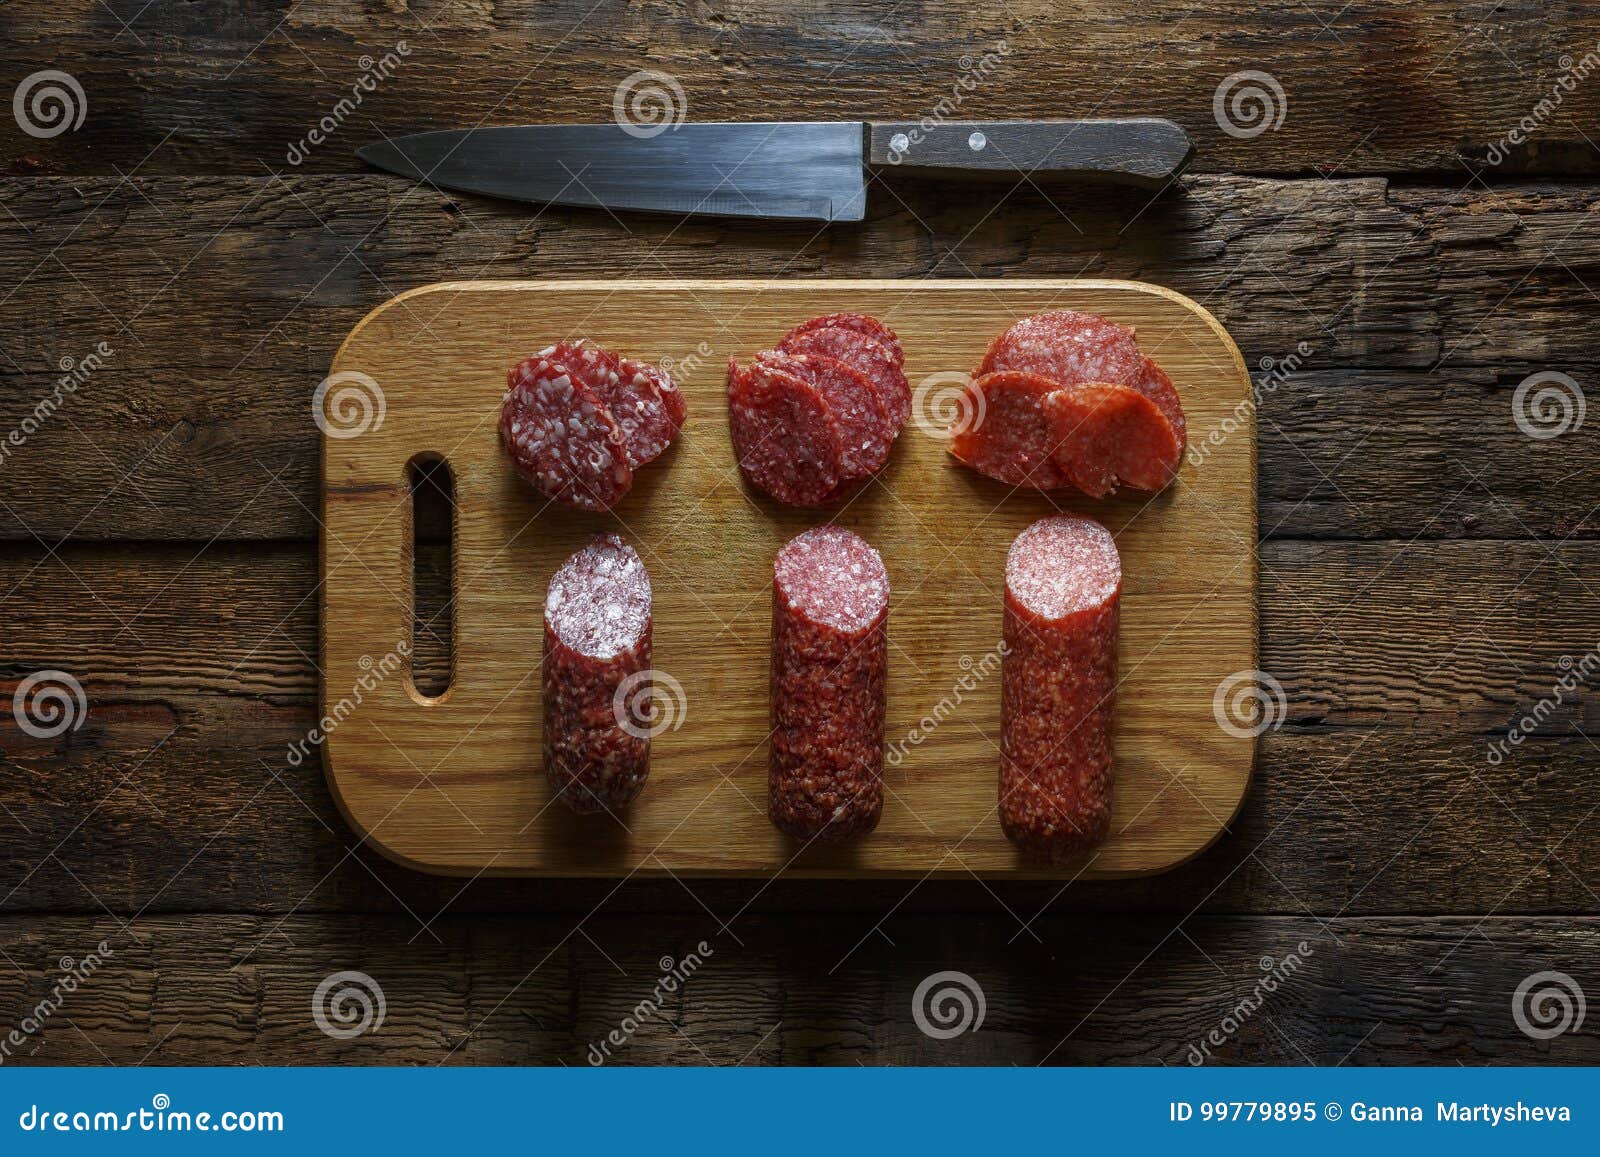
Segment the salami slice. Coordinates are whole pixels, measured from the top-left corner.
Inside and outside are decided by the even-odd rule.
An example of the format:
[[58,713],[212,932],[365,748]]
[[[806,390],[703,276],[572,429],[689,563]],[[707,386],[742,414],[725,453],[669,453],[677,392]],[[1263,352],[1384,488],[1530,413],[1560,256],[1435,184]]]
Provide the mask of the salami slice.
[[1053,489],[1067,484],[1067,477],[1053,457],[1056,441],[1051,421],[1045,409],[1045,399],[1060,387],[1052,380],[1033,373],[1006,371],[984,375],[968,386],[970,401],[962,408],[967,422],[953,432],[948,447],[951,454],[981,473],[1014,486]]
[[609,393],[603,397],[625,440],[630,466],[636,470],[661,454],[677,434],[681,421],[675,419],[666,399],[663,384],[681,401],[681,394],[659,367],[631,359],[617,359],[617,369]]
[[623,375],[643,373],[650,378],[665,408],[673,428],[673,436],[682,429],[687,417],[687,402],[682,392],[669,374],[662,366],[622,357],[619,361],[619,368]]
[[[633,481],[625,440],[602,397],[586,381],[597,378],[604,383],[611,372],[595,352],[564,343],[520,363],[510,373],[500,420],[500,434],[516,470],[547,497],[582,510],[607,510],[627,492]],[[577,351],[571,362],[559,355],[568,348]]]
[[840,312],[820,316],[795,326],[790,332],[790,336],[823,328],[834,327],[853,331],[876,339],[885,347],[897,368],[903,367],[903,353],[897,334],[876,317],[852,312]]
[[766,351],[756,355],[759,362],[790,373],[811,385],[823,398],[839,425],[842,439],[841,480],[847,482],[867,477],[881,467],[889,456],[892,440],[889,420],[879,403],[870,381],[859,371],[837,359],[817,354],[789,354],[778,351]]
[[1006,370],[1026,371],[1054,379],[1064,386],[1098,383],[1122,385],[1137,389],[1152,400],[1172,425],[1181,450],[1186,437],[1186,425],[1179,396],[1166,374],[1139,350],[1132,331],[1096,315],[1075,311],[1048,311],[1019,320],[992,342],[979,368],[979,375]]
[[750,484],[781,502],[804,506],[820,505],[832,499],[840,483],[843,445],[839,423],[817,389],[792,374],[759,361],[743,368],[729,360],[729,429],[740,468]]
[[1058,866],[1098,846],[1109,830],[1113,773],[1111,726],[1115,702],[1121,567],[1114,539],[1098,522],[1075,516],[1054,516],[1032,524],[1015,539],[1007,556],[1006,571],[999,797],[1002,827],[1011,841],[1030,859]]
[[891,438],[897,437],[909,418],[911,409],[911,391],[904,373],[894,359],[893,353],[883,342],[868,334],[834,325],[789,333],[779,344],[780,351],[796,354],[821,355],[835,358],[862,372],[872,384],[880,405],[890,420]]
[[544,610],[543,697],[543,753],[546,778],[561,800],[575,812],[614,811],[631,803],[641,791],[649,771],[650,730],[630,718],[631,704],[649,697],[652,612],[650,579],[638,554],[617,535],[598,536],[568,559],[550,580]]
[[1071,484],[1094,498],[1114,491],[1119,482],[1143,490],[1158,491],[1173,481],[1183,452],[1169,421],[1146,395],[1126,386],[1092,384],[1050,391],[1042,405],[1050,426],[1053,459]]
[[889,582],[881,557],[867,542],[844,528],[824,525],[805,532],[782,547],[775,560],[770,701],[769,815],[776,828],[798,839],[845,839],[875,828],[882,811]]

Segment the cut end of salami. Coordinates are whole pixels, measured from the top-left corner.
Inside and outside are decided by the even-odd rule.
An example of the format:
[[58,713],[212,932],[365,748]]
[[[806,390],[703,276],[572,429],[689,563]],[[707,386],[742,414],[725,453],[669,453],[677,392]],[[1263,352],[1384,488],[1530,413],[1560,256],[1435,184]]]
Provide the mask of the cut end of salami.
[[748,483],[779,501],[800,506],[818,506],[833,500],[840,485],[844,450],[840,426],[818,390],[792,373],[759,361],[743,368],[729,360],[729,411],[730,431],[739,466]]
[[860,835],[875,828],[882,811],[889,579],[881,558],[869,544],[844,528],[820,526],[795,538],[780,551],[774,566],[769,783],[769,815],[776,828],[800,840],[838,840]]
[[635,551],[616,535],[597,537],[567,560],[551,580],[545,603],[543,673],[543,748],[545,775],[563,803],[578,813],[614,811],[631,803],[643,788],[649,769],[649,731],[636,725],[629,715],[632,698],[649,695],[651,659],[651,592],[649,576]]
[[1113,537],[1094,520],[1058,515],[1032,524],[1017,537],[1008,554],[1005,575],[1005,656],[1002,667],[1001,748],[999,787],[1001,824],[1009,839],[1030,859],[1059,867],[1095,848],[1109,832],[1114,767],[1111,730],[1116,693],[1121,567]]
[[1007,596],[1033,617],[1044,622],[1060,621],[1085,610],[1100,608],[1119,594],[1121,581],[1120,557],[1113,536],[1097,521],[1067,514],[1039,520],[1016,537],[1008,553],[1006,565]]
[[500,433],[516,471],[548,497],[579,509],[597,511],[611,508],[632,486],[634,470],[659,456],[681,428],[686,409],[680,392],[661,368],[618,356],[581,339],[559,342],[524,360],[510,372],[500,420]]
[[826,526],[809,529],[786,544],[776,556],[774,575],[777,596],[785,607],[812,623],[855,636],[877,624],[886,613],[889,595],[889,577],[879,553],[856,534],[842,527]]
[[637,645],[650,629],[652,593],[648,572],[635,550],[616,535],[598,536],[564,563],[551,579],[545,604],[545,618],[562,644],[581,656],[608,660]]

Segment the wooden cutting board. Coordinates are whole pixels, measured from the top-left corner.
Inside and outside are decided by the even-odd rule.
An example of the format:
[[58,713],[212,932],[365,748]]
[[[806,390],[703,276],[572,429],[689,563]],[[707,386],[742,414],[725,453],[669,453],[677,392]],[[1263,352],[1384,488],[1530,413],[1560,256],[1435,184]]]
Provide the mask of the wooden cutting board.
[[[1011,539],[1033,520],[1061,509],[1094,515],[1115,533],[1124,565],[1113,835],[1082,872],[1086,877],[1134,876],[1168,869],[1206,848],[1236,815],[1252,772],[1254,738],[1219,726],[1213,700],[1224,681],[1256,668],[1254,428],[1247,373],[1233,340],[1197,303],[1158,287],[1130,282],[1071,280],[467,282],[432,285],[397,297],[361,321],[337,353],[325,404],[352,387],[375,403],[363,413],[350,395],[323,440],[323,757],[332,791],[355,830],[397,861],[431,873],[573,876],[676,875],[979,876],[1077,875],[1026,870],[1004,838],[996,815],[1003,565]],[[990,339],[1017,318],[1049,308],[1093,310],[1136,329],[1141,346],[1172,375],[1187,411],[1191,448],[1216,438],[1165,493],[1098,500],[1017,491],[977,476],[949,458],[934,422],[908,424],[883,475],[842,510],[804,511],[775,504],[743,485],[730,447],[724,394],[726,362],[771,346],[793,323],[844,308],[882,317],[902,336],[908,376],[927,414],[940,387],[976,365]],[[887,731],[886,807],[876,833],[849,846],[800,848],[774,831],[765,816],[771,562],[780,545],[807,527],[833,519],[880,549],[892,580]],[[540,664],[543,592],[563,558],[598,531],[618,531],[637,547],[653,578],[655,666],[682,688],[668,691],[672,726],[654,738],[649,785],[622,819],[574,816],[553,799],[541,772]],[[509,469],[495,426],[508,369],[530,351],[578,335],[646,360],[669,360],[690,404],[681,442],[638,476],[633,491],[607,516],[550,507]],[[448,692],[433,701],[419,695],[397,650],[411,639],[411,518],[407,464],[420,455],[444,455],[454,474],[454,676]]]

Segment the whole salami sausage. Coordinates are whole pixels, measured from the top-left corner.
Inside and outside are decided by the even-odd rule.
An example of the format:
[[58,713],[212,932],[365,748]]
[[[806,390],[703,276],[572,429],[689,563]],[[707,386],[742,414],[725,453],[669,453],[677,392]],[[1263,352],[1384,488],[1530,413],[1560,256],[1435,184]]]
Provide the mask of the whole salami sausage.
[[1110,824],[1113,765],[1111,726],[1115,700],[1121,567],[1112,535],[1094,520],[1064,514],[1037,521],[1014,540],[1006,562],[999,799],[1002,828],[1027,858],[1057,867],[1091,850],[1105,838]]
[[598,536],[568,559],[550,581],[544,611],[543,701],[543,752],[546,777],[565,804],[578,813],[613,811],[632,802],[645,783],[649,767],[649,730],[629,721],[629,703],[648,696],[651,661],[651,588],[648,573],[636,552],[617,535]]
[[844,528],[824,526],[808,530],[784,546],[775,560],[770,710],[769,815],[776,828],[798,839],[844,839],[871,831],[882,811],[889,580],[880,555],[862,539]]

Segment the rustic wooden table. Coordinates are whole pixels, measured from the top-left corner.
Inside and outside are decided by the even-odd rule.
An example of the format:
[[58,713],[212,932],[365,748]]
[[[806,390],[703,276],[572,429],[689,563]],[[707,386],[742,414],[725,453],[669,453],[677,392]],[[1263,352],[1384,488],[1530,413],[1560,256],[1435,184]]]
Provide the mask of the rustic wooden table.
[[[1223,1062],[1596,1063],[1596,1024],[1534,1038],[1512,1012],[1519,981],[1553,969],[1600,995],[1596,711],[1581,685],[1600,659],[1596,431],[1576,407],[1595,378],[1600,152],[1588,135],[1600,109],[1600,13],[1568,5],[1381,0],[1264,9],[1242,2],[976,6],[938,0],[882,13],[867,5],[532,3],[22,1],[0,8],[15,114],[0,127],[0,432],[0,668],[7,696],[42,669],[71,673],[87,697],[80,727],[52,736],[0,712],[0,1028],[20,1027],[11,1063],[584,1063],[590,1047],[634,1014],[668,958],[708,946],[702,967],[615,1051],[622,1063],[1181,1063],[1216,1029]],[[1280,725],[1261,736],[1255,788],[1228,836],[1193,863],[1159,878],[1089,884],[494,881],[423,878],[357,845],[314,766],[285,759],[316,718],[318,442],[308,401],[343,333],[390,294],[442,278],[701,277],[1127,276],[1172,286],[1215,311],[1268,382],[1259,410],[1260,659],[1286,697]],[[352,148],[383,133],[498,122],[608,119],[618,83],[641,67],[673,74],[695,119],[1139,115],[1175,118],[1198,140],[1197,164],[1167,196],[879,182],[859,228],[613,217],[456,197],[363,170]],[[348,1040],[318,1032],[310,1011],[319,982],[344,969],[369,973],[386,997],[382,1027]],[[974,977],[987,999],[982,1029],[933,1040],[911,1016],[918,982],[948,968]],[[71,74],[83,122],[57,135],[32,98],[44,69]],[[1252,126],[1228,99],[1242,70],[1269,72],[1270,122]],[[1541,372],[1573,409],[1564,423],[1516,387]],[[1258,981],[1294,953],[1298,969],[1257,1007]],[[1531,712],[1527,737],[1492,759],[1491,745]],[[52,1002],[63,971],[93,974]]]

